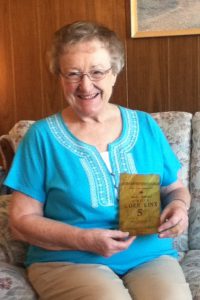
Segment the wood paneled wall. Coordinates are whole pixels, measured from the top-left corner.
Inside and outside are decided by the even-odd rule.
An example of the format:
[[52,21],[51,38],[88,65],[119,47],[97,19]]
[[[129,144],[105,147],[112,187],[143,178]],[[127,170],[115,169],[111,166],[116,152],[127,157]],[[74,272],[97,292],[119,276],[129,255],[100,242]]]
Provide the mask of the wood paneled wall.
[[150,112],[172,110],[179,110],[193,112],[200,110],[200,35],[188,36],[136,39],[130,38],[130,11],[129,0],[26,0],[0,0],[0,134],[6,133],[18,120],[25,119],[36,120],[62,109],[65,104],[58,82],[49,72],[46,63],[45,54],[50,44],[53,32],[63,25],[80,19],[97,21],[103,23],[116,31],[124,42],[127,58],[126,66],[119,77],[113,94],[112,101],[131,108],[144,110]]

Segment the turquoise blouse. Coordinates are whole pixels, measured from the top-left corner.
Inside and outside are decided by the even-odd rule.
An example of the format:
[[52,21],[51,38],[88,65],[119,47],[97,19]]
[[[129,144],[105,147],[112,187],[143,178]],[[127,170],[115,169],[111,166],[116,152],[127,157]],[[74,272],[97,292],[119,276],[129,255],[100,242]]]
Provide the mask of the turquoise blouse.
[[[68,129],[59,113],[34,123],[31,127],[19,146],[10,171],[5,181],[6,185],[31,197],[44,204],[44,216],[52,219],[83,228],[100,228],[117,229],[119,225],[118,220],[119,213],[118,206],[118,196],[115,189],[119,187],[119,179],[120,173],[156,174],[160,176],[160,186],[167,186],[176,181],[180,164],[169,145],[165,136],[155,121],[149,114],[139,111],[133,111],[119,106],[122,118],[123,127],[120,137],[108,146],[109,156],[112,172],[109,171],[99,152],[96,148],[77,139]],[[30,245],[25,264],[28,265],[37,262],[48,262],[57,261],[64,262],[103,264],[108,266],[119,274],[123,274],[142,263],[149,261],[161,255],[171,255],[176,257],[177,253],[173,246],[172,239],[166,238],[162,239],[155,235],[139,236],[127,250],[106,258],[93,253],[82,251],[52,251]]]

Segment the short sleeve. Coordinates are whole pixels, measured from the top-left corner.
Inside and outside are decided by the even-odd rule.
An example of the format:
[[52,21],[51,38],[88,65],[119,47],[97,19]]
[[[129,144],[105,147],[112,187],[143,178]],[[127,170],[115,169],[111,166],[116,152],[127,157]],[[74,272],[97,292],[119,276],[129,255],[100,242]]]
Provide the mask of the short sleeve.
[[44,186],[45,170],[44,165],[45,167],[44,157],[42,149],[43,148],[42,135],[36,123],[31,126],[19,145],[17,150],[10,170],[4,182],[4,184],[14,190],[18,191],[27,195],[43,203],[45,199],[45,190]]

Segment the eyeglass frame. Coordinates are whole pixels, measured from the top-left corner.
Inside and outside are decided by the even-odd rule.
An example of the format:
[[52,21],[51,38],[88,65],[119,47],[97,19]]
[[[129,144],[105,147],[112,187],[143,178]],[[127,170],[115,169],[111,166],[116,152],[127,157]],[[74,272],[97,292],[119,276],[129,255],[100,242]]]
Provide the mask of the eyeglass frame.
[[82,78],[86,75],[92,82],[100,81],[104,79],[108,73],[112,68],[111,66],[110,68],[104,71],[98,70],[93,70],[96,71],[101,71],[103,73],[103,77],[99,79],[92,79],[90,73],[91,71],[83,73],[84,72],[77,72],[76,76],[77,75],[79,75],[79,80],[75,81],[70,79],[67,75],[62,72],[61,70],[59,71],[61,76],[70,83],[79,83],[84,79]]

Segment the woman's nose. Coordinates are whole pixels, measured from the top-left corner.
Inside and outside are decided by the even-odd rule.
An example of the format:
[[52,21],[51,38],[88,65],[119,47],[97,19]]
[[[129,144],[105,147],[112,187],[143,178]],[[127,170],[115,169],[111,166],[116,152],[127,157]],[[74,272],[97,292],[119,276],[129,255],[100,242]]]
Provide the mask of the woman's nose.
[[90,78],[87,74],[84,74],[84,75],[81,80],[79,84],[79,88],[82,90],[87,91],[85,90],[90,90],[91,86],[93,86],[93,83]]

